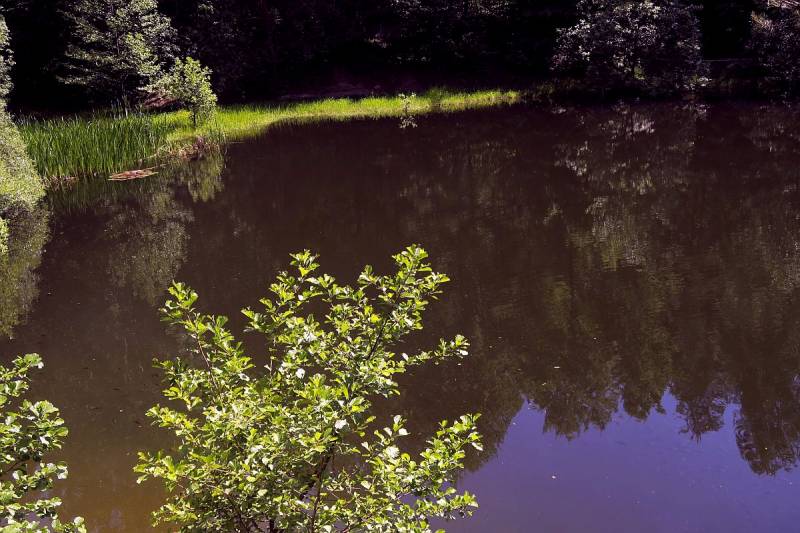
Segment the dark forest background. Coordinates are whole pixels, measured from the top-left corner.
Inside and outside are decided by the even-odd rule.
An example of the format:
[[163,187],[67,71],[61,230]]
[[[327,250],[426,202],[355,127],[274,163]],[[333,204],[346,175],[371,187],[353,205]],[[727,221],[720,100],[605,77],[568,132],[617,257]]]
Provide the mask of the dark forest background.
[[[271,98],[311,84],[314,77],[336,69],[380,78],[382,72],[435,72],[442,76],[461,76],[491,84],[510,79],[528,80],[547,76],[558,29],[575,23],[577,0],[159,0],[159,10],[170,18],[183,48],[213,70],[215,87],[224,101]],[[70,0],[1,0],[0,5],[11,31],[16,55],[14,107],[65,107],[78,99],[74,89],[57,82],[71,30],[64,14]],[[697,3],[702,33],[702,48],[704,59],[747,58],[752,12],[760,7],[752,0],[705,0]]]

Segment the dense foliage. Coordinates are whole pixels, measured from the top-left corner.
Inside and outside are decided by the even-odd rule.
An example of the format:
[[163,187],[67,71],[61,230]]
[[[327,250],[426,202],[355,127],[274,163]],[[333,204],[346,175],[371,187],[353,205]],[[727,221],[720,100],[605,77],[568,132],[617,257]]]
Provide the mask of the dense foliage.
[[491,50],[486,48],[487,43],[507,18],[511,4],[510,0],[478,0],[466,2],[455,2],[448,0],[396,0],[392,5],[394,22],[392,31],[387,37],[396,49],[396,53],[402,58],[421,62],[440,61],[453,58],[464,59],[472,59],[491,54]]
[[0,260],[6,260],[11,230],[9,221],[23,214],[21,211],[31,211],[44,194],[44,188],[26,149],[25,143],[7,110],[7,97],[12,88],[11,69],[14,64],[10,33],[4,18],[0,13]]
[[[213,71],[213,89],[226,99],[262,97],[287,91],[306,79],[305,75],[340,67],[353,72],[363,71],[362,67],[389,66],[393,70],[399,65],[445,67],[450,70],[484,67],[546,77],[559,39],[559,29],[576,28],[587,19],[585,2],[574,0],[481,0],[475,1],[411,0],[342,1],[312,0],[92,0],[5,0],[2,5],[16,43],[17,102],[24,105],[53,99],[54,93],[70,97],[78,105],[85,106],[88,94],[97,99],[120,101],[120,90],[130,97],[156,70],[171,66],[174,57],[192,56]],[[648,33],[655,24],[664,43],[634,47],[633,53],[667,58],[666,70],[673,76],[691,69],[699,45],[704,59],[755,58],[761,56],[746,44],[751,41],[752,15],[763,16],[778,12],[766,2],[751,0],[685,0],[684,4],[663,0],[643,2],[598,2],[630,12],[619,20],[625,24],[637,22],[644,26],[632,35],[629,27],[616,28],[625,43],[632,38],[653,39]],[[592,43],[592,47],[619,47],[607,25],[583,33],[613,39],[607,43]],[[380,69],[370,68],[365,87],[385,81]],[[691,81],[691,76],[677,75],[678,85]],[[788,15],[772,15],[783,26]],[[775,53],[791,58],[791,47]],[[70,80],[74,85],[57,84],[57,79]]]
[[44,192],[42,184],[36,172],[35,167],[28,155],[26,148],[18,129],[5,109],[0,106],[0,215],[17,206],[31,207],[40,199]]
[[44,456],[60,448],[67,431],[57,409],[47,401],[32,402],[21,398],[29,388],[29,374],[33,369],[42,367],[41,358],[33,353],[15,359],[10,367],[0,366],[0,471],[0,526],[5,533],[38,532],[85,532],[82,518],[77,518],[70,522],[62,522],[57,513],[61,501],[46,494],[52,489],[55,479],[66,479],[68,467],[64,464],[47,462]]
[[759,63],[765,71],[767,79],[776,87],[791,91],[797,90],[800,85],[800,22],[800,10],[794,5],[793,7],[775,7],[762,14],[753,14],[753,24],[752,47]]
[[561,31],[553,62],[558,71],[582,79],[593,89],[631,89],[659,92],[691,90],[701,82],[703,76],[699,24],[692,7],[673,0],[618,1],[614,0],[581,0],[579,7],[579,19],[575,25]]
[[0,100],[6,101],[12,87],[11,74],[11,70],[14,64],[13,53],[11,46],[11,36],[4,17],[0,14]]
[[[421,315],[448,277],[432,271],[421,248],[411,247],[394,256],[397,273],[377,276],[369,266],[362,271],[355,287],[340,285],[329,275],[317,273],[316,257],[307,251],[291,256],[297,274],[281,273],[271,287],[272,297],[261,300],[263,310],[244,310],[250,329],[267,337],[267,360],[249,358],[227,329],[225,317],[204,315],[194,308],[198,295],[182,284],[174,285],[164,311],[167,321],[184,329],[190,341],[193,358],[159,362],[167,377],[166,397],[184,404],[180,410],[158,405],[148,413],[159,425],[174,431],[178,443],[176,451],[140,455],[140,479],[162,478],[171,497],[155,516],[157,522],[175,523],[185,531],[430,531],[429,518],[469,515],[476,502],[469,493],[458,494],[450,483],[462,467],[467,447],[481,448],[474,424],[476,416],[465,415],[451,424],[443,422],[417,459],[401,451],[397,442],[407,434],[402,417],[396,416],[384,430],[370,413],[373,397],[399,394],[395,377],[418,365],[466,355],[467,341],[462,337],[440,342],[433,350],[410,354],[391,351],[408,334],[422,328]],[[324,307],[324,318],[319,322],[310,311]]]
[[65,14],[70,24],[71,43],[66,52],[63,79],[66,83],[77,85],[96,97],[127,101],[135,99],[146,86],[153,83],[162,75],[164,63],[173,56],[175,36],[168,18],[159,12],[156,0],[80,0],[69,4]]

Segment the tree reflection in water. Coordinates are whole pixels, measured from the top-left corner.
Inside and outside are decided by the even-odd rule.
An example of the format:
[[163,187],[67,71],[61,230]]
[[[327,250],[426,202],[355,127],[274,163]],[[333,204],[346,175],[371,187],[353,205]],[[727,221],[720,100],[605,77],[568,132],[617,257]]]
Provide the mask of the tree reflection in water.
[[7,253],[0,255],[0,339],[4,336],[12,337],[16,326],[25,321],[32,305],[38,295],[38,276],[35,270],[40,266],[43,248],[49,237],[48,225],[50,214],[46,207],[39,207],[32,210],[21,210],[13,215]]
[[[307,247],[321,253],[324,269],[347,281],[368,261],[381,271],[388,256],[413,241],[428,249],[436,267],[454,279],[431,312],[420,345],[460,332],[471,340],[473,356],[462,363],[409,374],[400,399],[380,404],[379,422],[396,413],[407,415],[413,435],[430,435],[438,421],[469,411],[481,412],[486,453],[468,458],[474,470],[495,454],[516,414],[526,405],[541,412],[545,431],[570,440],[624,416],[645,421],[668,409],[680,417],[685,438],[702,442],[711,431],[729,432],[753,473],[771,475],[795,466],[800,455],[800,172],[800,110],[785,106],[679,104],[520,109],[426,117],[414,130],[400,130],[394,120],[277,128],[264,138],[230,147],[222,189],[221,159],[116,189],[105,183],[51,196],[53,236],[38,273],[47,304],[36,304],[34,274],[45,238],[23,262],[26,282],[8,284],[20,297],[0,288],[0,314],[4,325],[29,315],[7,353],[37,350],[49,360],[46,370],[59,379],[39,380],[42,394],[60,406],[73,431],[65,452],[71,465],[69,511],[118,530],[142,528],[159,495],[136,491],[130,471],[132,450],[164,446],[140,424],[143,411],[158,399],[158,376],[149,368],[152,356],[176,352],[180,340],[165,334],[155,311],[171,278],[187,281],[202,294],[209,311],[231,316],[234,331],[242,322],[237,310],[255,303],[291,252]],[[58,339],[49,332],[69,332]]]
[[[800,315],[800,231],[798,177],[800,150],[790,142],[800,131],[795,114],[752,109],[741,111],[680,106],[619,106],[613,110],[576,109],[559,111],[556,118],[535,116],[549,123],[548,132],[514,127],[514,119],[476,131],[456,127],[448,138],[435,143],[426,172],[412,172],[403,192],[415,202],[396,207],[387,202],[378,208],[408,223],[401,233],[424,236],[433,253],[443,252],[445,268],[459,284],[441,303],[451,328],[465,328],[479,355],[462,379],[425,375],[407,386],[425,392],[438,379],[434,398],[424,392],[408,396],[406,408],[420,424],[436,419],[426,411],[456,400],[449,412],[478,401],[490,445],[500,442],[522,398],[545,415],[544,429],[571,439],[590,427],[605,428],[619,409],[642,421],[658,410],[665,393],[674,396],[688,435],[695,439],[721,428],[726,407],[734,406],[737,446],[754,472],[770,474],[795,466],[800,452]],[[403,216],[401,209],[414,208],[412,216]]]

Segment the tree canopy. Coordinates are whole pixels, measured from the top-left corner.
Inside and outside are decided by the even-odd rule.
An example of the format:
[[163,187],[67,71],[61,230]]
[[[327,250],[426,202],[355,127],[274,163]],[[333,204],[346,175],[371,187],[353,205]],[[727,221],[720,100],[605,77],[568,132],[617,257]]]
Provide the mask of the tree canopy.
[[65,16],[70,25],[71,40],[66,52],[62,77],[64,82],[82,87],[89,93],[100,98],[111,96],[124,100],[134,98],[138,91],[157,80],[162,73],[164,63],[173,56],[175,35],[168,18],[159,12],[156,0],[80,0],[69,5],[65,12]]
[[591,88],[601,90],[618,88],[644,90],[654,92],[667,92],[691,90],[701,83],[703,76],[699,24],[692,7],[673,0],[620,1],[616,0],[581,0],[578,6],[579,18],[575,25],[561,30],[553,60],[556,69],[585,81]]
[[[783,58],[792,58],[797,6],[789,2],[686,0],[649,0],[645,2],[614,2],[567,0],[488,0],[470,1],[416,0],[337,1],[317,0],[112,0],[11,0],[4,6],[9,28],[16,41],[16,98],[21,105],[61,95],[81,106],[89,99],[117,101],[134,96],[139,89],[172,64],[175,57],[193,57],[212,71],[213,90],[225,99],[262,98],[289,90],[314,73],[339,67],[356,71],[365,66],[428,68],[439,70],[485,72],[485,67],[537,77],[548,77],[555,52],[559,64],[575,67],[579,58],[568,60],[565,43],[586,41],[599,74],[606,71],[623,78],[617,70],[649,73],[648,89],[670,83],[679,88],[694,84],[699,60],[740,58],[759,62],[770,72],[778,72]],[[605,48],[622,54],[623,67],[610,69],[612,58],[601,53]],[[38,39],[43,30],[52,38]],[[612,32],[614,20],[622,28]],[[584,69],[591,76],[594,67]]]

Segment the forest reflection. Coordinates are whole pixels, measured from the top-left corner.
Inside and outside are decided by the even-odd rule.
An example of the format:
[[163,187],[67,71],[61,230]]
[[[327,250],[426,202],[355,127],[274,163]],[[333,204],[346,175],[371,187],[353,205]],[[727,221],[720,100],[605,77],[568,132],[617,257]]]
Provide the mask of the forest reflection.
[[12,214],[13,224],[9,239],[7,254],[0,254],[0,338],[13,336],[15,326],[25,318],[38,295],[38,276],[35,271],[40,265],[43,248],[49,237],[49,227],[50,211],[45,207],[40,207],[30,211],[22,211]]
[[[673,395],[688,438],[700,440],[705,433],[721,429],[726,408],[734,408],[735,438],[742,457],[757,474],[771,474],[795,466],[800,452],[800,231],[799,200],[800,148],[796,110],[761,108],[737,109],[680,106],[619,106],[613,110],[565,109],[530,122],[547,123],[550,128],[494,130],[488,143],[482,135],[466,140],[462,129],[440,147],[438,163],[428,176],[418,174],[413,187],[430,195],[409,220],[445,250],[447,241],[468,242],[470,251],[455,252],[445,269],[461,282],[456,296],[443,299],[454,328],[471,319],[470,332],[479,360],[468,364],[468,378],[449,380],[442,374],[434,395],[408,396],[409,410],[417,415],[452,399],[461,399],[449,412],[467,408],[487,413],[483,429],[500,442],[522,399],[545,414],[544,430],[572,439],[589,428],[605,428],[619,411],[643,421],[653,412],[663,412],[662,397]],[[409,383],[409,390],[430,390],[430,376]]]
[[[3,352],[39,350],[48,361],[46,371],[69,379],[44,380],[36,387],[62,409],[72,430],[66,454],[74,472],[67,483],[77,509],[96,508],[96,524],[123,516],[133,531],[144,522],[155,494],[136,500],[130,452],[162,437],[142,428],[142,414],[158,397],[158,376],[150,368],[151,357],[175,352],[180,341],[166,333],[155,312],[171,279],[185,280],[199,291],[205,310],[231,316],[237,330],[239,308],[255,304],[291,252],[307,247],[321,253],[323,268],[349,282],[367,261],[384,270],[390,254],[414,241],[426,247],[437,268],[454,278],[432,310],[419,344],[461,332],[471,339],[473,355],[462,363],[420,370],[403,380],[404,395],[380,404],[379,422],[395,412],[407,415],[417,448],[441,419],[478,411],[487,453],[469,459],[473,470],[486,462],[498,448],[514,416],[525,407],[543,412],[544,431],[572,440],[624,416],[644,421],[674,404],[687,438],[701,442],[707,433],[728,430],[753,473],[770,475],[796,466],[800,450],[800,109],[784,106],[679,104],[625,104],[610,108],[517,108],[425,118],[414,130],[401,130],[394,120],[286,127],[230,148],[226,158],[211,158],[121,187],[109,183],[85,184],[50,197],[51,222],[44,216],[33,221],[0,269],[0,332],[16,336]],[[100,455],[109,463],[100,473],[94,460]],[[38,295],[38,283],[46,287],[47,299]]]
[[[591,424],[602,426],[608,419],[607,406],[621,405],[627,414],[641,419],[660,407],[659,398],[667,391],[678,400],[678,413],[685,419],[685,431],[695,439],[720,428],[725,407],[736,403],[736,439],[742,456],[756,473],[771,473],[794,466],[800,450],[798,368],[800,349],[798,302],[800,279],[800,219],[798,215],[798,156],[796,114],[783,112],[781,117],[755,109],[740,119],[747,130],[722,131],[731,116],[704,118],[705,112],[686,107],[659,118],[632,110],[600,123],[598,130],[611,131],[607,150],[593,148],[591,138],[577,159],[590,170],[583,181],[593,193],[590,228],[570,229],[573,282],[568,284],[570,318],[551,313],[547,320],[556,331],[585,327],[583,339],[598,337],[595,346],[570,353],[589,368],[611,368],[602,381],[570,402],[588,407],[551,421],[553,429],[568,436]],[[552,413],[552,396],[535,388],[527,393],[532,402]],[[588,280],[595,259],[600,258],[607,271]],[[596,169],[615,169],[606,177]],[[591,300],[605,304],[593,311]],[[593,236],[583,245],[586,230]],[[600,283],[601,294],[592,295]]]
[[178,197],[186,190],[194,203],[209,201],[222,189],[221,175],[224,167],[224,155],[217,153],[187,164],[174,164],[163,167],[154,179],[131,184],[93,180],[52,191],[46,203],[32,212],[22,212],[16,215],[8,254],[0,257],[0,335],[13,338],[15,326],[25,322],[32,305],[38,295],[38,275],[36,271],[40,264],[43,251],[50,240],[51,213],[55,213],[57,222],[67,216],[76,217],[89,213],[102,228],[99,241],[90,248],[104,257],[99,262],[107,267],[102,278],[109,277],[114,286],[129,289],[138,297],[150,303],[160,302],[164,293],[185,258],[187,238],[186,224],[192,220],[191,208],[183,205]]

